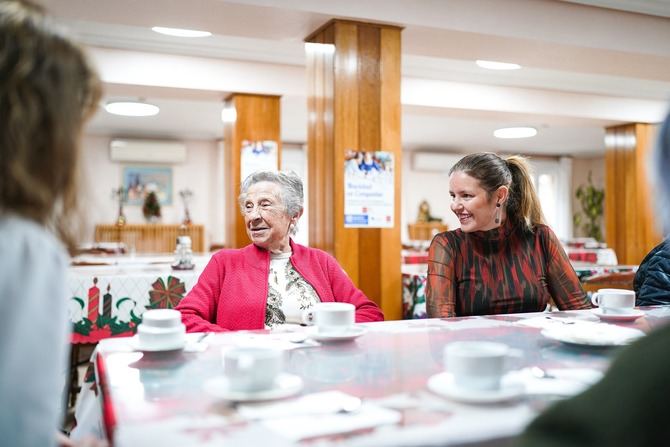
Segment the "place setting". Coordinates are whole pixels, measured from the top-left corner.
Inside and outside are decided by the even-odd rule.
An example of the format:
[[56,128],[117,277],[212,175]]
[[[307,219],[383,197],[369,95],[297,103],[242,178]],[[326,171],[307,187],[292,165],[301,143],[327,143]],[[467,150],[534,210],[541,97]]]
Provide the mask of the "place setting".
[[208,380],[204,383],[203,388],[208,394],[223,400],[237,402],[250,402],[280,399],[294,395],[301,391],[303,384],[302,379],[298,376],[284,371],[284,350],[274,348],[252,347],[224,347],[222,350],[223,374]]
[[598,318],[604,321],[619,322],[632,322],[645,315],[643,311],[634,308],[636,301],[635,292],[631,290],[607,288],[609,289],[600,289],[591,296],[591,302],[597,307],[593,312]]
[[524,383],[513,371],[520,358],[520,353],[504,344],[493,342],[471,341],[449,343],[444,349],[444,365],[445,371],[434,375],[429,378],[427,384],[428,389],[439,395],[458,402],[474,404],[489,404],[506,402],[518,399],[524,395]]
[[434,375],[428,379],[427,388],[433,392],[452,401],[469,404],[480,405],[509,403],[531,396],[546,395],[544,396],[567,397],[579,393],[602,378],[603,372],[589,368],[553,368],[547,369],[536,366],[522,366],[522,352],[511,348],[504,343],[476,341],[451,342],[444,349],[444,365],[445,371]]
[[349,303],[333,302],[326,302],[324,303],[318,303],[311,308],[307,309],[303,312],[303,323],[309,326],[304,333],[306,338],[323,343],[335,343],[351,341],[365,334],[368,331],[363,327],[355,324],[355,306]]

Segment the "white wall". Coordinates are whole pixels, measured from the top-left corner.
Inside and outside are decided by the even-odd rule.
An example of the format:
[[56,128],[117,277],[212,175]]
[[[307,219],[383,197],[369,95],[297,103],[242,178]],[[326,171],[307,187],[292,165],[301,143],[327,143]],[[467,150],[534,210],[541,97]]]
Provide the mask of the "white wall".
[[[220,179],[217,173],[218,167],[223,165],[219,162],[220,155],[217,142],[200,140],[183,141],[187,148],[187,162],[176,164],[158,164],[154,166],[172,166],[173,197],[172,204],[161,208],[162,222],[167,224],[180,223],[183,218],[183,206],[177,191],[187,188],[194,192],[189,208],[192,222],[205,225],[205,248],[213,240],[221,240],[222,231],[219,206],[223,208],[223,194],[218,192]],[[94,236],[94,225],[115,223],[117,215],[117,203],[112,197],[112,189],[121,186],[124,166],[129,165],[125,163],[111,162],[109,154],[109,137],[86,135],[83,140],[82,149],[82,198],[88,224],[86,234],[81,238],[85,241],[92,241]],[[125,205],[124,210],[128,223],[145,223],[140,206]],[[152,166],[144,163],[140,165]]]
[[424,199],[429,203],[432,216],[442,218],[444,223],[451,229],[460,228],[460,223],[450,208],[451,198],[448,191],[448,169],[459,160],[465,154],[443,154],[447,168],[441,172],[418,171],[413,169],[412,158],[412,152],[403,151],[401,211],[401,240],[409,241],[408,224],[416,221],[420,204]]

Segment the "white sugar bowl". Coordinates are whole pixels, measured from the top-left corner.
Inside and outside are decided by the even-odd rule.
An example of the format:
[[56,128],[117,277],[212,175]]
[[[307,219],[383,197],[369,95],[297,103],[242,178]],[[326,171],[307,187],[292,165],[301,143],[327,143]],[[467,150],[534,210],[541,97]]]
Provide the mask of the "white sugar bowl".
[[152,309],[144,312],[142,318],[142,322],[137,328],[137,342],[141,350],[155,351],[177,349],[184,348],[186,330],[184,325],[181,320],[181,313],[173,309]]

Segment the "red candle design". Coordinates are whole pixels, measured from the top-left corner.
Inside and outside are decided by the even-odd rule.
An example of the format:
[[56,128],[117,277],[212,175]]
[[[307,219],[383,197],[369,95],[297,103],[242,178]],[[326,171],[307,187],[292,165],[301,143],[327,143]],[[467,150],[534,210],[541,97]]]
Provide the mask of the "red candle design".
[[98,280],[96,276],[93,279],[93,286],[88,289],[88,319],[95,324],[97,320],[99,313],[99,307],[100,291],[97,285]]
[[107,293],[103,295],[103,316],[111,318],[112,300],[112,295],[108,292],[110,292],[110,286],[108,283],[107,289]]

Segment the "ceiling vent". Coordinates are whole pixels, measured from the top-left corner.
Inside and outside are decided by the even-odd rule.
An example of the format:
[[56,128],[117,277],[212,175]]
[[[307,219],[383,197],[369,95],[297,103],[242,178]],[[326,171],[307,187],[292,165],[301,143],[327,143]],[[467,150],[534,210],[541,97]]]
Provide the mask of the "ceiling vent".
[[110,143],[110,160],[117,162],[135,162],[158,163],[182,163],[186,161],[186,147],[183,142],[175,141],[147,140],[134,139],[112,139]]

